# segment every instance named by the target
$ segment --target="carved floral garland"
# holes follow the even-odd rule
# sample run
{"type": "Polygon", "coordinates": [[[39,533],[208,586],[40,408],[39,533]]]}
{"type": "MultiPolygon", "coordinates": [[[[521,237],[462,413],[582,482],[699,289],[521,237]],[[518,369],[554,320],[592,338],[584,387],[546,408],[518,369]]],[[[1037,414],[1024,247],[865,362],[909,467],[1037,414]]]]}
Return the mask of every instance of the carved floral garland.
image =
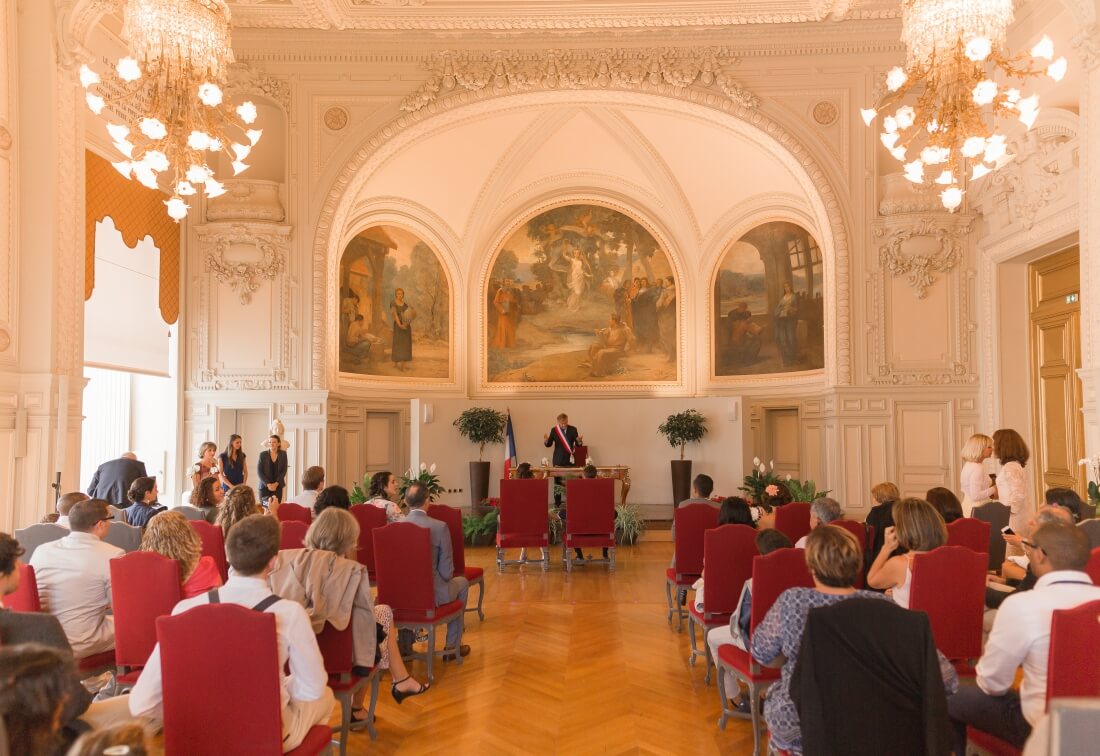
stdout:
{"type": "Polygon", "coordinates": [[[272,281],[286,268],[285,239],[273,234],[251,233],[244,225],[235,225],[227,232],[218,234],[211,239],[212,243],[206,254],[206,262],[209,270],[220,282],[228,284],[239,296],[241,304],[249,304],[253,293],[258,290],[264,278],[272,281]],[[252,245],[262,254],[258,262],[247,262],[229,259],[226,254],[231,246],[240,244],[252,245]]]}
{"type": "Polygon", "coordinates": [[[933,272],[946,273],[955,268],[963,254],[963,246],[960,240],[970,232],[971,220],[958,224],[950,223],[948,219],[925,217],[899,228],[877,227],[873,231],[877,237],[889,236],[887,242],[879,247],[879,262],[894,276],[906,276],[906,280],[916,291],[917,298],[922,299],[926,296],[927,290],[936,280],[933,272]],[[940,247],[932,254],[906,254],[902,248],[915,237],[935,237],[940,247]]]}

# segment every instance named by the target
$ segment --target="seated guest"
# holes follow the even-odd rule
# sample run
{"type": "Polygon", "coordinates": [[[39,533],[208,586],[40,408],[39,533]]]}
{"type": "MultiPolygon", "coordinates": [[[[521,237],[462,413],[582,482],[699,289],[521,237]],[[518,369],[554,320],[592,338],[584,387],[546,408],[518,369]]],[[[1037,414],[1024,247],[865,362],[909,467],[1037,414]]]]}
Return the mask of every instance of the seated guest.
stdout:
{"type": "MultiPolygon", "coordinates": [[[[586,464],[582,474],[584,479],[594,479],[598,477],[598,470],[593,464],[586,464]]],[[[602,550],[602,559],[609,559],[609,549],[605,546],[602,550]]],[[[577,559],[585,559],[582,549],[578,548],[575,550],[577,559]]]]}
{"type": "Polygon", "coordinates": [[[144,533],[141,545],[141,551],[150,551],[178,561],[182,590],[182,598],[190,598],[222,585],[219,569],[212,556],[202,554],[202,544],[201,539],[182,514],[174,510],[160,514],[151,520],[144,533]]]}
{"type": "Polygon", "coordinates": [[[718,525],[737,524],[745,525],[755,528],[756,524],[751,507],[744,498],[735,496],[724,499],[720,507],[718,525]]]}
{"type": "Polygon", "coordinates": [[[114,647],[114,631],[113,618],[109,613],[111,602],[109,560],[124,553],[122,549],[103,542],[110,522],[106,502],[94,499],[77,503],[70,512],[71,533],[64,538],[41,545],[35,550],[30,563],[35,570],[38,587],[44,610],[56,616],[60,621],[73,652],[78,659],[110,650],[114,647]]]}
{"type": "Polygon", "coordinates": [[[911,566],[913,556],[930,551],[947,543],[947,532],[943,519],[931,504],[921,499],[907,497],[893,506],[893,517],[897,526],[887,528],[883,545],[871,566],[867,576],[867,586],[882,590],[890,589],[895,603],[909,609],[909,597],[912,577],[911,566]],[[899,547],[906,549],[907,553],[891,556],[894,550],[899,547]]]}
{"type": "Polygon", "coordinates": [[[1088,537],[1080,529],[1064,523],[1042,525],[1022,545],[1029,558],[1032,570],[1038,578],[1033,589],[1010,596],[1002,603],[976,669],[975,684],[962,684],[956,694],[948,698],[948,712],[956,729],[956,754],[966,754],[966,725],[973,725],[1019,748],[1023,747],[1033,727],[1044,714],[1051,624],[1054,610],[1073,608],[1087,602],[1100,600],[1100,586],[1093,585],[1085,570],[1090,554],[1088,537]],[[1013,688],[1020,666],[1024,675],[1018,694],[1013,688]]]}
{"type": "MultiPolygon", "coordinates": [[[[769,749],[801,754],[803,750],[798,715],[790,694],[790,679],[797,664],[802,635],[809,611],[814,608],[832,605],[851,598],[886,600],[883,595],[853,588],[862,566],[862,553],[855,536],[840,527],[820,527],[810,533],[805,552],[806,561],[814,582],[814,588],[797,587],[788,589],[781,594],[751,637],[751,654],[759,664],[782,667],[780,680],[770,688],[764,707],[764,715],[770,735],[769,749]]],[[[947,691],[953,692],[959,681],[951,665],[940,655],[940,669],[947,691]]]]}
{"type": "Polygon", "coordinates": [[[387,522],[396,522],[405,519],[400,507],[395,501],[398,495],[398,479],[388,471],[382,471],[372,475],[368,495],[369,499],[366,503],[385,510],[387,515],[387,522]]]}
{"type": "Polygon", "coordinates": [[[349,493],[346,488],[336,485],[324,488],[325,489],[319,493],[313,506],[313,513],[314,517],[319,516],[326,508],[337,508],[345,510],[349,510],[351,505],[349,493]]]}
{"type": "Polygon", "coordinates": [[[5,533],[0,533],[0,610],[4,609],[3,597],[16,592],[19,588],[21,576],[18,568],[25,551],[14,537],[5,533]]]}
{"type": "Polygon", "coordinates": [[[153,747],[145,727],[137,721],[132,720],[114,726],[89,732],[79,738],[65,756],[147,756],[153,753],[153,747]]]}
{"type": "Polygon", "coordinates": [[[516,471],[515,478],[520,479],[533,479],[534,475],[530,463],[526,462],[522,462],[517,466],[516,471]]]}
{"type": "MultiPolygon", "coordinates": [[[[691,497],[680,502],[680,506],[685,506],[691,504],[704,504],[715,507],[719,507],[719,503],[709,498],[713,491],[713,481],[711,477],[705,474],[699,473],[693,480],[691,486],[691,497]]],[[[675,520],[673,520],[671,531],[671,538],[675,542],[675,520]]],[[[675,567],[675,553],[670,563],[670,567],[675,567]]]]}
{"type": "Polygon", "coordinates": [[[201,480],[191,493],[190,502],[191,506],[197,508],[202,513],[203,519],[212,524],[217,523],[219,509],[225,499],[226,495],[216,478],[208,477],[201,480]]]}
{"type": "Polygon", "coordinates": [[[868,554],[875,555],[880,551],[885,537],[886,528],[894,526],[893,509],[894,505],[900,498],[900,493],[896,485],[890,482],[884,482],[875,485],[871,491],[872,498],[875,504],[868,513],[865,519],[866,524],[874,527],[874,536],[868,554]]]}
{"type": "MultiPolygon", "coordinates": [[[[227,558],[233,570],[226,584],[216,590],[218,601],[252,608],[259,607],[275,616],[278,654],[277,671],[281,690],[282,712],[283,752],[288,752],[299,746],[312,726],[328,724],[335,703],[321,653],[307,613],[301,605],[293,601],[277,599],[268,604],[273,595],[267,581],[279,550],[280,532],[278,521],[272,517],[253,515],[240,520],[230,530],[226,543],[227,558]],[[283,672],[288,665],[289,675],[283,672]]],[[[129,697],[130,710],[135,715],[161,720],[163,696],[159,643],[154,649],[129,697]]],[[[213,592],[182,601],[173,609],[173,616],[210,602],[213,592]]]]}
{"type": "Polygon", "coordinates": [[[30,756],[56,753],[65,746],[60,732],[66,697],[70,692],[70,685],[74,670],[73,658],[62,651],[35,643],[0,646],[0,710],[6,735],[7,753],[30,756]]]}
{"type": "Polygon", "coordinates": [[[238,522],[249,516],[259,514],[277,514],[279,502],[275,496],[266,500],[267,508],[266,512],[257,501],[255,490],[245,484],[231,488],[218,512],[217,525],[222,529],[224,538],[228,538],[228,534],[231,527],[238,522]]]}
{"type": "Polygon", "coordinates": [[[447,626],[445,659],[454,659],[459,654],[464,657],[470,653],[470,646],[461,643],[463,631],[463,620],[469,584],[465,576],[455,576],[451,541],[447,524],[428,516],[426,511],[429,495],[427,487],[417,480],[409,484],[405,498],[409,511],[405,520],[430,530],[435,600],[436,607],[459,599],[464,609],[447,626]]]}
{"type": "Polygon", "coordinates": [[[964,517],[962,505],[955,494],[949,489],[942,487],[933,487],[926,492],[926,499],[939,513],[947,524],[964,517]]]}
{"type": "Polygon", "coordinates": [[[323,467],[317,466],[309,466],[302,475],[301,484],[303,490],[295,499],[295,503],[307,509],[313,509],[318,496],[325,488],[325,471],[323,467]]]}
{"type": "MultiPolygon", "coordinates": [[[[41,521],[43,524],[54,524],[69,529],[69,514],[71,509],[77,502],[87,500],[91,498],[82,492],[77,491],[67,493],[60,496],[57,501],[55,506],[56,512],[45,515],[41,521]]],[[[123,517],[118,519],[125,522],[124,514],[123,517]]],[[[116,511],[122,512],[125,510],[118,510],[116,511]]]]}
{"type": "Polygon", "coordinates": [[[1067,488],[1053,488],[1047,490],[1044,497],[1046,504],[1067,510],[1072,516],[1073,522],[1076,523],[1081,520],[1081,512],[1084,504],[1080,496],[1074,490],[1067,488]]]}
{"type": "MultiPolygon", "coordinates": [[[[822,525],[826,525],[843,517],[843,511],[839,503],[831,498],[823,497],[811,502],[809,523],[811,531],[822,525]]],[[[794,547],[798,548],[805,548],[808,534],[798,540],[794,547]]]]}
{"type": "Polygon", "coordinates": [[[146,527],[152,517],[168,509],[157,501],[158,491],[156,479],[152,477],[142,477],[137,479],[132,483],[127,496],[132,503],[125,511],[127,522],[136,527],[146,527]]]}

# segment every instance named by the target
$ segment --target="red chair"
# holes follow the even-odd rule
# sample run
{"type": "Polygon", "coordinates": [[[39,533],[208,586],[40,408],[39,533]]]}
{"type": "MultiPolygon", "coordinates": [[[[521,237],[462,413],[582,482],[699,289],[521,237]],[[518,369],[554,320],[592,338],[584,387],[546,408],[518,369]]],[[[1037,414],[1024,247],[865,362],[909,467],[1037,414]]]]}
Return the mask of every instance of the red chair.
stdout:
{"type": "MultiPolygon", "coordinates": [[[[868,531],[868,526],[861,522],[852,520],[842,519],[834,521],[828,524],[845,529],[854,536],[859,544],[861,552],[864,556],[864,563],[866,563],[866,552],[871,541],[868,531]]],[[[864,572],[861,568],[854,587],[858,589],[864,588],[864,583],[865,577],[864,572]]]]}
{"type": "Polygon", "coordinates": [[[280,522],[296,521],[304,523],[308,527],[312,521],[312,512],[305,507],[291,502],[287,502],[280,505],[277,511],[276,516],[280,522]]]}
{"type": "Polygon", "coordinates": [[[386,526],[387,518],[385,510],[375,506],[363,504],[350,507],[349,511],[358,522],[360,529],[357,551],[357,560],[367,568],[368,575],[372,585],[376,583],[374,549],[372,532],[377,528],[386,526]]]}
{"type": "Polygon", "coordinates": [[[666,596],[668,608],[667,620],[671,622],[674,610],[677,615],[677,631],[682,630],[682,625],[688,614],[681,606],[681,599],[685,596],[687,591],[701,575],[703,569],[704,549],[704,531],[717,527],[719,509],[710,505],[701,503],[677,507],[674,512],[674,566],[666,569],[666,596]],[[673,592],[674,586],[676,595],[674,601],[673,592]]]}
{"type": "MultiPolygon", "coordinates": [[[[754,631],[783,591],[793,587],[813,587],[814,583],[805,562],[804,550],[791,548],[777,550],[765,556],[755,556],[753,560],[750,629],[754,631]]],[[[728,716],[742,716],[735,710],[729,708],[725,693],[725,674],[730,674],[748,686],[754,738],[754,754],[759,753],[760,739],[761,697],[780,676],[780,670],[759,665],[749,653],[732,644],[719,647],[717,688],[722,702],[722,713],[718,725],[724,730],[728,716]]]]}
{"type": "Polygon", "coordinates": [[[690,665],[694,666],[697,655],[705,654],[706,666],[705,683],[710,683],[712,662],[709,645],[706,641],[706,634],[710,629],[729,624],[731,615],[736,608],[745,582],[752,575],[753,559],[757,552],[755,545],[756,530],[746,525],[735,525],[731,524],[704,531],[704,574],[706,575],[703,594],[703,611],[697,610],[695,600],[688,607],[689,630],[691,647],[690,665]],[[703,638],[703,651],[699,650],[696,643],[695,624],[701,625],[703,638]]]}
{"type": "Polygon", "coordinates": [[[614,478],[594,478],[590,479],[570,479],[566,481],[567,513],[562,543],[564,560],[569,573],[572,568],[574,549],[587,546],[608,549],[609,557],[609,571],[615,572],[615,521],[614,478]]]}
{"type": "Polygon", "coordinates": [[[25,612],[42,612],[41,602],[33,567],[20,561],[17,566],[20,574],[19,585],[17,591],[4,598],[6,607],[14,611],[25,612]]]}
{"type": "Polygon", "coordinates": [[[353,697],[369,682],[371,689],[366,728],[371,740],[376,740],[377,734],[374,724],[374,716],[379,690],[381,667],[374,666],[368,676],[358,676],[353,671],[354,662],[353,631],[351,623],[342,631],[337,630],[327,621],[317,639],[329,679],[328,683],[341,706],[341,726],[332,730],[340,733],[340,755],[344,756],[350,731],[353,697]]]}
{"type": "Polygon", "coordinates": [[[775,528],[787,535],[791,542],[795,543],[810,532],[810,503],[802,502],[792,502],[775,508],[775,528]]]}
{"type": "MultiPolygon", "coordinates": [[[[230,603],[200,605],[178,615],[156,619],[162,673],[164,750],[167,756],[220,756],[224,754],[277,754],[282,752],[281,685],[274,616],[230,603]]],[[[327,751],[331,742],[330,727],[318,724],[310,729],[301,745],[290,752],[296,756],[311,756],[327,751]]]]}
{"type": "MultiPolygon", "coordinates": [[[[429,530],[413,523],[396,522],[373,531],[378,583],[377,603],[392,606],[395,627],[413,629],[428,628],[427,674],[430,681],[434,681],[433,664],[435,653],[435,628],[462,615],[463,603],[457,600],[436,607],[434,591],[434,569],[429,530]]],[[[456,653],[457,663],[462,664],[462,656],[456,653]]]]}
{"type": "Polygon", "coordinates": [[[1087,564],[1086,571],[1095,585],[1100,585],[1100,546],[1091,550],[1089,562],[1087,564]]]}
{"type": "Polygon", "coordinates": [[[293,549],[299,549],[304,547],[304,540],[309,526],[298,520],[288,520],[281,522],[280,535],[280,550],[293,549]]]}
{"type": "Polygon", "coordinates": [[[911,564],[912,576],[909,609],[926,612],[929,618],[937,649],[952,661],[960,675],[973,676],[975,672],[970,660],[981,657],[986,575],[986,554],[963,546],[943,546],[926,553],[914,555],[911,564]]]}
{"type": "Polygon", "coordinates": [[[485,585],[483,568],[465,565],[464,552],[464,534],[462,524],[462,515],[459,509],[445,505],[431,504],[427,509],[428,516],[441,521],[448,526],[452,547],[454,575],[464,575],[471,586],[475,584],[479,585],[479,594],[476,608],[466,608],[466,612],[476,611],[481,621],[485,620],[482,606],[485,585]]]}
{"type": "Polygon", "coordinates": [[[135,551],[109,561],[115,633],[115,662],[117,669],[116,684],[122,688],[132,688],[156,644],[156,619],[161,616],[168,616],[182,597],[179,562],[156,553],[144,551],[135,551]]]}
{"type": "Polygon", "coordinates": [[[202,543],[202,555],[210,556],[214,559],[224,583],[228,578],[228,566],[222,529],[203,520],[189,520],[189,524],[199,536],[202,543]]]}
{"type": "Polygon", "coordinates": [[[520,560],[508,561],[504,560],[504,549],[537,547],[542,550],[543,571],[549,570],[549,558],[548,479],[510,479],[501,481],[498,530],[496,539],[498,572],[507,564],[522,564],[520,560]]]}
{"type": "Polygon", "coordinates": [[[989,549],[990,523],[976,518],[960,518],[946,525],[948,535],[947,546],[961,546],[983,554],[988,558],[989,549]]]}

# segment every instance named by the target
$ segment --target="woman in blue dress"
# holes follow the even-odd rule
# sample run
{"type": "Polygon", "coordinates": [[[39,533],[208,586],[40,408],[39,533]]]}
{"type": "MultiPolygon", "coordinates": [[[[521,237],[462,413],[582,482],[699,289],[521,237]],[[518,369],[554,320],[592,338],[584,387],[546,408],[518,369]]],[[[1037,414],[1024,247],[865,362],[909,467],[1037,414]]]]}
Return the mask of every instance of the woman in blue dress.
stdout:
{"type": "Polygon", "coordinates": [[[219,455],[220,465],[220,472],[219,476],[223,491],[227,491],[234,486],[245,484],[247,480],[247,468],[245,464],[246,455],[243,451],[241,436],[233,433],[225,450],[219,455]]]}

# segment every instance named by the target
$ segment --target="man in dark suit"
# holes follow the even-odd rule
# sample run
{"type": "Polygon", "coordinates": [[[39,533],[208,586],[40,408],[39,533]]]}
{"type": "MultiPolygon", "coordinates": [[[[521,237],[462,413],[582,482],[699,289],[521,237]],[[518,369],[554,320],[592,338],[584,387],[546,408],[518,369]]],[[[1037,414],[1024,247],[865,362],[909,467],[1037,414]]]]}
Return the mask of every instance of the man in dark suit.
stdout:
{"type": "Polygon", "coordinates": [[[450,534],[446,524],[429,516],[425,509],[429,499],[427,487],[418,481],[409,484],[404,500],[409,507],[406,521],[429,530],[432,551],[435,604],[439,606],[458,599],[462,602],[463,611],[447,625],[446,646],[443,659],[456,659],[456,651],[465,658],[470,652],[470,646],[461,643],[466,602],[469,583],[465,576],[454,576],[453,554],[450,534]]]}
{"type": "Polygon", "coordinates": [[[125,508],[129,506],[127,495],[131,484],[138,478],[147,476],[145,464],[137,459],[133,452],[125,452],[120,458],[103,463],[96,470],[87,491],[90,498],[104,500],[120,508],[125,508]]]}
{"type": "MultiPolygon", "coordinates": [[[[544,446],[553,448],[552,463],[554,467],[568,467],[584,465],[585,460],[575,460],[574,451],[579,443],[582,443],[582,438],[577,428],[569,424],[567,414],[563,413],[558,415],[557,422],[548,434],[544,434],[544,446]]],[[[562,478],[554,478],[555,490],[554,498],[556,507],[561,507],[561,495],[558,491],[562,483],[562,478]]]]}

